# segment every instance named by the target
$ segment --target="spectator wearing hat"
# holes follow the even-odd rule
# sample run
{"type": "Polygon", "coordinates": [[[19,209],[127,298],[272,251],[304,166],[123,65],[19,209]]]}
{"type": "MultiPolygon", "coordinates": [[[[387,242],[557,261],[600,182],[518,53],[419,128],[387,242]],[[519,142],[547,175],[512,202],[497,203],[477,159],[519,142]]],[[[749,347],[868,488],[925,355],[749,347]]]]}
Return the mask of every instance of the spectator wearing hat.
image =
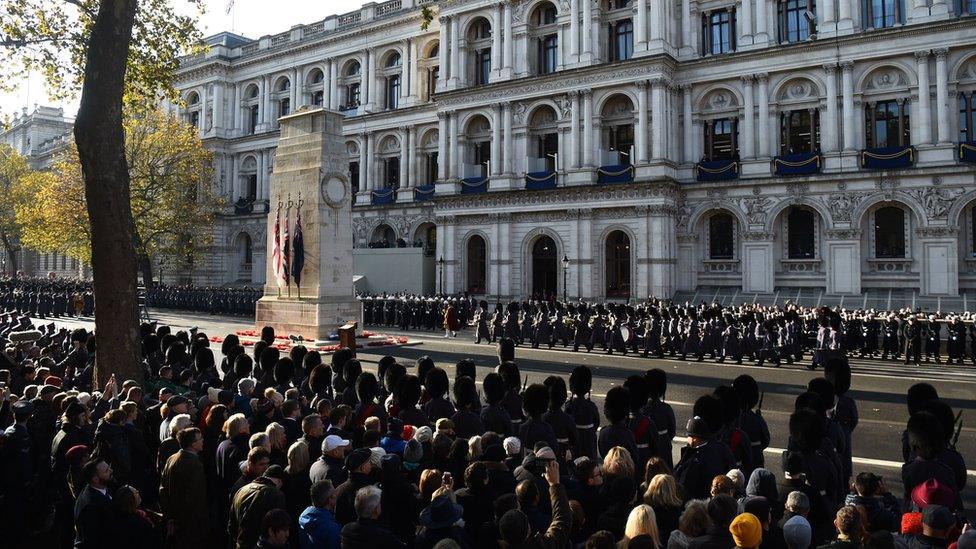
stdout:
{"type": "Polygon", "coordinates": [[[807,549],[810,547],[812,538],[812,529],[810,523],[802,516],[797,515],[792,517],[786,521],[783,527],[783,533],[784,539],[787,549],[807,549]]]}
{"type": "Polygon", "coordinates": [[[342,524],[346,524],[355,520],[356,514],[355,503],[357,490],[372,485],[373,481],[370,475],[373,469],[371,459],[372,453],[369,449],[359,448],[349,453],[345,458],[345,466],[348,476],[347,480],[338,487],[336,497],[336,518],[342,524]]]}
{"type": "Polygon", "coordinates": [[[379,547],[395,549],[402,549],[406,547],[394,534],[381,525],[380,521],[382,510],[381,500],[382,496],[381,490],[375,486],[367,485],[356,490],[354,496],[354,505],[355,519],[344,523],[341,533],[341,549],[371,549],[379,547]]]}
{"type": "Polygon", "coordinates": [[[729,530],[735,543],[735,547],[739,549],[757,549],[761,544],[763,536],[763,530],[759,519],[754,515],[750,513],[742,513],[735,517],[735,518],[729,526],[729,530]]]}
{"type": "Polygon", "coordinates": [[[859,549],[864,532],[861,515],[857,508],[853,506],[848,505],[842,507],[837,511],[834,523],[837,533],[835,541],[821,546],[821,549],[859,549]]]}
{"type": "Polygon", "coordinates": [[[684,488],[686,498],[708,499],[710,495],[710,483],[713,478],[719,475],[723,475],[735,465],[735,459],[728,448],[720,443],[711,439],[713,433],[705,419],[695,416],[689,420],[686,426],[687,444],[682,450],[682,456],[675,469],[675,478],[684,488]]]}
{"type": "Polygon", "coordinates": [[[439,489],[429,505],[419,515],[420,530],[413,545],[414,549],[431,549],[443,540],[451,540],[463,549],[471,547],[471,541],[464,528],[458,525],[464,515],[464,508],[455,501],[454,495],[449,485],[439,489]]]}
{"type": "Polygon", "coordinates": [[[299,530],[298,535],[300,549],[339,549],[341,528],[334,515],[336,490],[330,480],[322,480],[314,483],[310,489],[311,505],[303,511],[299,519],[299,530]]]}
{"type": "Polygon", "coordinates": [[[159,429],[159,441],[161,442],[171,436],[169,426],[170,422],[178,415],[183,414],[187,414],[190,403],[189,399],[181,395],[175,395],[166,400],[166,414],[161,423],[159,429]]]}
{"type": "Polygon", "coordinates": [[[935,504],[929,504],[922,512],[922,533],[914,535],[902,535],[895,541],[909,549],[941,549],[948,546],[951,532],[957,528],[956,518],[947,507],[935,504]]]}
{"type": "Polygon", "coordinates": [[[264,474],[240,489],[234,496],[231,506],[228,524],[228,536],[237,549],[251,549],[255,547],[262,533],[261,520],[272,509],[286,510],[286,499],[281,489],[288,476],[280,466],[272,466],[267,468],[264,474]]]}
{"type": "Polygon", "coordinates": [[[321,455],[310,467],[309,475],[313,483],[325,480],[330,480],[334,486],[338,486],[345,482],[348,476],[344,468],[346,453],[350,446],[350,441],[335,435],[329,435],[324,438],[321,444],[321,455]]]}
{"type": "Polygon", "coordinates": [[[162,472],[159,493],[160,506],[164,514],[174,523],[173,538],[182,546],[193,548],[206,546],[209,522],[200,518],[207,516],[207,484],[203,465],[198,455],[203,449],[203,434],[196,428],[185,428],[176,435],[181,449],[167,460],[162,472]]]}

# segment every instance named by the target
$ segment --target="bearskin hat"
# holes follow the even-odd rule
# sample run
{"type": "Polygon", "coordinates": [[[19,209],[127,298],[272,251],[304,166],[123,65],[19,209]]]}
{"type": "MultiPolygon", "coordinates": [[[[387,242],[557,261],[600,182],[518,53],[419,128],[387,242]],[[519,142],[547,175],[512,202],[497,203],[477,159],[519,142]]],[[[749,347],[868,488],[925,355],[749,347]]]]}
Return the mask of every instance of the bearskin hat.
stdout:
{"type": "Polygon", "coordinates": [[[739,417],[741,413],[741,403],[738,395],[733,388],[727,385],[717,386],[713,394],[721,400],[722,408],[722,419],[723,425],[729,425],[734,423],[739,417]]]}
{"type": "Polygon", "coordinates": [[[378,383],[374,374],[370,372],[363,372],[358,375],[355,385],[357,397],[361,403],[372,403],[377,395],[378,389],[378,383]]]}
{"type": "Polygon", "coordinates": [[[456,363],[455,378],[465,376],[475,380],[476,374],[476,367],[475,362],[471,359],[465,358],[456,363]]]}
{"type": "Polygon", "coordinates": [[[628,389],[630,396],[630,410],[634,412],[638,411],[646,404],[648,392],[646,382],[644,376],[638,375],[632,375],[625,379],[624,386],[628,389]]]}
{"type": "Polygon", "coordinates": [[[263,373],[273,372],[276,365],[280,358],[280,351],[275,347],[268,346],[261,352],[260,359],[260,366],[263,373]]]}
{"type": "Polygon", "coordinates": [[[852,376],[850,366],[848,362],[845,358],[830,358],[825,364],[824,377],[833,384],[834,390],[837,396],[843,395],[850,389],[852,376]]]}
{"type": "Polygon", "coordinates": [[[322,364],[322,360],[321,355],[318,351],[313,350],[305,354],[302,359],[302,363],[305,371],[309,372],[318,365],[322,364]]]}
{"type": "Polygon", "coordinates": [[[655,399],[664,399],[667,388],[667,374],[661,369],[655,368],[647,371],[645,375],[647,381],[648,397],[655,399]]]}
{"type": "Polygon", "coordinates": [[[630,408],[630,395],[628,389],[622,386],[618,386],[612,388],[608,391],[604,401],[604,414],[611,423],[616,423],[622,421],[628,417],[630,408]]]}
{"type": "Polygon", "coordinates": [[[233,369],[235,376],[239,379],[249,377],[253,371],[253,360],[248,354],[241,354],[234,359],[233,369]]]}
{"type": "Polygon", "coordinates": [[[274,366],[273,376],[276,384],[286,386],[291,384],[295,371],[295,364],[291,358],[287,357],[281,357],[274,366]]]}
{"type": "Polygon", "coordinates": [[[489,305],[487,301],[485,300],[480,300],[479,302],[479,306],[487,310],[489,305]]]}
{"type": "Polygon", "coordinates": [[[695,402],[693,406],[692,416],[697,416],[704,420],[708,426],[709,430],[714,433],[720,430],[722,426],[723,408],[723,404],[721,399],[713,394],[706,394],[698,398],[695,402]]]}
{"type": "Polygon", "coordinates": [[[937,391],[930,383],[916,383],[908,389],[906,399],[909,412],[909,415],[913,415],[922,409],[921,406],[927,401],[939,398],[937,391]]]}
{"type": "Polygon", "coordinates": [[[167,350],[165,355],[166,365],[174,366],[181,363],[185,357],[186,353],[186,347],[181,341],[175,341],[167,350]]]}
{"type": "Polygon", "coordinates": [[[453,394],[456,407],[460,410],[474,403],[478,398],[476,386],[473,379],[467,376],[461,376],[455,379],[453,390],[453,394]]]}
{"type": "Polygon", "coordinates": [[[732,387],[739,396],[739,400],[743,410],[750,410],[757,405],[760,397],[760,392],[758,384],[752,376],[744,374],[737,377],[732,383],[732,387]]]}
{"type": "Polygon", "coordinates": [[[226,356],[232,348],[240,345],[239,337],[235,334],[228,334],[224,339],[221,345],[221,353],[226,356]]]}
{"type": "Polygon", "coordinates": [[[424,385],[431,397],[440,397],[445,395],[449,388],[449,379],[446,372],[442,369],[436,367],[429,370],[424,381],[424,385]]]}
{"type": "Polygon", "coordinates": [[[140,339],[143,339],[150,334],[153,333],[153,327],[150,323],[144,322],[140,324],[139,331],[139,335],[140,339]]]}
{"type": "Polygon", "coordinates": [[[342,374],[342,378],[347,386],[354,386],[363,370],[360,362],[356,359],[351,359],[345,363],[342,374]]]}
{"type": "Polygon", "coordinates": [[[907,424],[907,429],[909,444],[922,459],[934,459],[945,447],[947,438],[939,418],[930,412],[926,411],[919,411],[911,416],[907,424]]]}
{"type": "Polygon", "coordinates": [[[566,384],[561,376],[549,376],[544,380],[544,384],[548,389],[549,401],[548,405],[550,410],[560,409],[567,399],[567,389],[566,384]]]}
{"type": "MultiPolygon", "coordinates": [[[[173,335],[168,333],[161,337],[159,350],[164,356],[170,346],[177,341],[176,337],[173,335]]],[[[75,335],[73,332],[72,338],[72,342],[77,341],[81,342],[83,345],[87,340],[87,338],[83,339],[75,339],[75,335]]],[[[78,330],[74,331],[77,332],[78,330]]]]}
{"type": "Polygon", "coordinates": [[[198,372],[202,372],[214,368],[215,364],[214,354],[209,348],[205,348],[198,351],[194,358],[195,367],[198,372]]]}
{"type": "Polygon", "coordinates": [[[275,339],[275,329],[271,326],[264,326],[261,331],[260,339],[270,345],[274,343],[275,339]]]}
{"type": "Polygon", "coordinates": [[[353,352],[347,347],[342,347],[333,353],[331,357],[331,363],[333,371],[337,373],[341,373],[346,362],[353,358],[353,352]]]}
{"type": "Polygon", "coordinates": [[[789,423],[790,437],[800,452],[807,453],[812,453],[817,451],[820,447],[825,436],[826,427],[825,422],[822,416],[818,416],[816,412],[810,409],[804,408],[793,413],[790,417],[789,423]]]}
{"type": "MultiPolygon", "coordinates": [[[[153,334],[151,334],[142,339],[143,355],[146,356],[157,353],[160,346],[158,338],[153,334]]],[[[229,352],[225,352],[223,354],[229,357],[229,352]]]]}
{"type": "Polygon", "coordinates": [[[259,340],[252,346],[252,357],[256,365],[260,365],[260,358],[264,350],[268,348],[268,344],[263,341],[259,340]]]}
{"type": "Polygon", "coordinates": [[[290,350],[288,355],[291,360],[296,367],[304,364],[303,361],[304,357],[308,352],[307,348],[303,345],[294,345],[290,350]]]}
{"type": "Polygon", "coordinates": [[[835,388],[830,381],[823,377],[811,379],[808,383],[808,390],[817,393],[820,397],[823,406],[826,411],[834,408],[836,397],[835,392],[835,388]]]}
{"type": "Polygon", "coordinates": [[[590,391],[592,386],[592,372],[588,366],[580,365],[575,368],[571,373],[569,382],[572,393],[578,397],[582,397],[590,391]]]}
{"type": "Polygon", "coordinates": [[[518,366],[513,362],[503,362],[496,367],[496,371],[502,378],[505,385],[508,390],[518,390],[521,385],[521,377],[518,366]]]}
{"type": "Polygon", "coordinates": [[[504,398],[505,392],[504,382],[502,378],[499,374],[493,372],[486,375],[483,381],[483,389],[485,396],[486,402],[490,404],[496,404],[504,398]]]}
{"type": "Polygon", "coordinates": [[[805,409],[815,412],[819,417],[824,418],[827,410],[819,393],[807,390],[796,397],[794,407],[794,411],[799,411],[805,409]]]}
{"type": "Polygon", "coordinates": [[[399,363],[394,362],[385,369],[382,380],[381,379],[383,386],[387,392],[392,392],[396,386],[398,381],[405,375],[407,374],[406,367],[399,363]]]}
{"type": "Polygon", "coordinates": [[[428,372],[432,370],[435,366],[434,361],[430,357],[425,355],[417,359],[416,364],[417,370],[417,374],[418,378],[425,382],[428,372]]]}
{"type": "Polygon", "coordinates": [[[941,399],[933,399],[922,404],[920,411],[928,412],[936,417],[941,425],[943,434],[948,443],[954,432],[956,422],[954,412],[951,406],[941,399]]]}
{"type": "Polygon", "coordinates": [[[377,372],[377,377],[379,381],[385,384],[385,374],[390,365],[394,364],[396,362],[396,358],[387,354],[378,361],[377,372]]]}
{"type": "Polygon", "coordinates": [[[309,379],[308,384],[313,393],[318,394],[327,391],[331,388],[332,380],[332,370],[330,366],[324,364],[320,364],[313,367],[309,375],[309,379]]]}
{"type": "Polygon", "coordinates": [[[397,383],[394,389],[394,397],[403,409],[410,409],[416,406],[421,396],[422,390],[422,386],[418,376],[411,374],[405,374],[397,383]]]}
{"type": "Polygon", "coordinates": [[[157,337],[161,339],[165,336],[171,334],[171,330],[170,326],[166,325],[158,326],[157,325],[156,332],[157,337]]]}
{"type": "Polygon", "coordinates": [[[499,363],[510,362],[515,360],[515,345],[514,340],[506,337],[500,339],[498,343],[498,357],[499,363]]]}

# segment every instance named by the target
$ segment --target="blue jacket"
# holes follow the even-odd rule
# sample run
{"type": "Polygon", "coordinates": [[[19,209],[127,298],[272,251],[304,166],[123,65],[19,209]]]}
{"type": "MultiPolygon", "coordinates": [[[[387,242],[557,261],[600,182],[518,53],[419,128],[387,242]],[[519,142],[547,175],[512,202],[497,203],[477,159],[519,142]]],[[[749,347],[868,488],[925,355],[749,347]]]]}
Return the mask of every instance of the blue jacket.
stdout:
{"type": "Polygon", "coordinates": [[[300,549],[324,548],[329,549],[339,549],[341,528],[334,516],[333,512],[326,509],[309,506],[301,515],[299,519],[300,533],[300,549]]]}

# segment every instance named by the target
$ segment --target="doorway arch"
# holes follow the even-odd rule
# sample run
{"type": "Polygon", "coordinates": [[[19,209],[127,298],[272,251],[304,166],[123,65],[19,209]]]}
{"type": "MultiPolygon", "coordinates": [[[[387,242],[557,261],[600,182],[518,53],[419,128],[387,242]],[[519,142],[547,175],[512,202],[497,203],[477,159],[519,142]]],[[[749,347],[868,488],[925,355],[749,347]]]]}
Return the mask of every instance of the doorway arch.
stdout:
{"type": "Polygon", "coordinates": [[[551,295],[558,295],[558,253],[556,242],[549,235],[541,235],[533,242],[531,250],[531,292],[540,298],[544,298],[551,295]]]}

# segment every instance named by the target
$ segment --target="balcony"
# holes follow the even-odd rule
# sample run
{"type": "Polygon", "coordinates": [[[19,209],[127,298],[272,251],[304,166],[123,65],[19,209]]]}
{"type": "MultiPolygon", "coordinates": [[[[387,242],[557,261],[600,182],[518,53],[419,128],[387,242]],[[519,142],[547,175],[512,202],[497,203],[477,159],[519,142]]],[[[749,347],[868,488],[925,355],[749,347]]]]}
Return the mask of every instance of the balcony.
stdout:
{"type": "Polygon", "coordinates": [[[371,204],[376,205],[394,204],[396,200],[396,189],[392,188],[375,190],[371,191],[371,204]]]}
{"type": "Polygon", "coordinates": [[[542,171],[527,173],[525,176],[525,188],[528,190],[545,190],[557,188],[557,172],[550,170],[542,171]]]}
{"type": "Polygon", "coordinates": [[[486,194],[488,190],[488,179],[482,176],[480,177],[474,177],[462,178],[461,183],[460,194],[464,195],[475,194],[486,194]]]}
{"type": "Polygon", "coordinates": [[[869,258],[867,262],[872,273],[886,274],[901,273],[908,273],[914,260],[907,258],[869,258]]]}
{"type": "Polygon", "coordinates": [[[773,166],[773,173],[778,176],[805,175],[815,174],[821,172],[822,162],[822,157],[817,153],[797,153],[793,154],[775,156],[772,162],[773,166]]]}
{"type": "Polygon", "coordinates": [[[414,202],[424,202],[429,201],[433,199],[435,195],[435,185],[432,184],[428,185],[423,185],[414,187],[414,202]]]}
{"type": "Polygon", "coordinates": [[[821,260],[817,259],[781,259],[781,265],[784,272],[791,274],[819,274],[820,272],[821,260]]]}
{"type": "Polygon", "coordinates": [[[739,175],[739,163],[735,160],[704,160],[696,164],[696,180],[701,182],[704,181],[725,181],[738,179],[739,175]]]}
{"type": "Polygon", "coordinates": [[[912,146],[903,146],[887,147],[863,149],[860,154],[860,166],[864,169],[883,170],[907,168],[914,165],[916,157],[916,149],[912,146]]]}
{"type": "Polygon", "coordinates": [[[635,171],[633,165],[627,164],[614,164],[601,166],[597,170],[597,184],[610,184],[633,183],[635,171]]]}

